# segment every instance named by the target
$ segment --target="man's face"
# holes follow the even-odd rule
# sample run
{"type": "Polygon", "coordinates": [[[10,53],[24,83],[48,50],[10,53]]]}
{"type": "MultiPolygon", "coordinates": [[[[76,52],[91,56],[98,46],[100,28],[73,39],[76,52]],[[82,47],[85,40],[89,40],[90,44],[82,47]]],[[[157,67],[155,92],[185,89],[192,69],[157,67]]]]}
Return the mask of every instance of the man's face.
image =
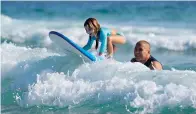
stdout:
{"type": "Polygon", "coordinates": [[[138,62],[142,62],[146,60],[146,58],[147,60],[150,54],[150,50],[148,46],[144,44],[136,44],[134,51],[134,53],[135,57],[138,62]]]}

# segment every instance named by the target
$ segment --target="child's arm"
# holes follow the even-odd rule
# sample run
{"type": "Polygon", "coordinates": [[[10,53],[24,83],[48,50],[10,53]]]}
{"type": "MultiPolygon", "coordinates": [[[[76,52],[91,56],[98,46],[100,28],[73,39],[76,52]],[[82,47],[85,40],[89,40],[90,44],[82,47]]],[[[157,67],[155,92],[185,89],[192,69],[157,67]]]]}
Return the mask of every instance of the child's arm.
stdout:
{"type": "Polygon", "coordinates": [[[107,46],[107,35],[105,34],[103,34],[99,36],[103,38],[101,39],[100,37],[100,40],[103,40],[100,42],[102,42],[100,47],[99,54],[100,55],[102,55],[105,50],[106,50],[107,46]]]}
{"type": "Polygon", "coordinates": [[[90,39],[89,37],[88,42],[83,48],[85,50],[89,50],[91,48],[94,41],[91,37],[90,39]]]}

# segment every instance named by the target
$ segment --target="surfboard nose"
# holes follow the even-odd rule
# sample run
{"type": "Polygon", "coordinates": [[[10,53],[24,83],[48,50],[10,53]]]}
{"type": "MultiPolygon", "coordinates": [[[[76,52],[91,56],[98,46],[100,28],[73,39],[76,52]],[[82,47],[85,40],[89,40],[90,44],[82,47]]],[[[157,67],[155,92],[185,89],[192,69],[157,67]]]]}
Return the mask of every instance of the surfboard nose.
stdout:
{"type": "Polygon", "coordinates": [[[81,47],[78,45],[73,41],[69,38],[62,34],[56,31],[50,31],[49,34],[50,39],[60,48],[64,50],[66,50],[75,54],[79,56],[83,56],[81,57],[88,61],[96,61],[96,56],[85,50],[81,47]]]}

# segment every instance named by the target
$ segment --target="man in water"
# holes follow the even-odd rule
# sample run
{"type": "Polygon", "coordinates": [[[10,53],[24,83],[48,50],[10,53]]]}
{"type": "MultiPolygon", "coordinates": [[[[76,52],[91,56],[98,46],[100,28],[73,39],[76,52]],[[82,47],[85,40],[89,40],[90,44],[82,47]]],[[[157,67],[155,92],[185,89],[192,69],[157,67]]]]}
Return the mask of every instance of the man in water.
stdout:
{"type": "Polygon", "coordinates": [[[160,62],[155,59],[150,53],[150,45],[147,41],[143,40],[142,40],[138,42],[137,41],[134,51],[135,58],[133,58],[132,57],[131,62],[138,62],[142,63],[146,66],[150,68],[152,70],[162,70],[162,66],[160,62]]]}

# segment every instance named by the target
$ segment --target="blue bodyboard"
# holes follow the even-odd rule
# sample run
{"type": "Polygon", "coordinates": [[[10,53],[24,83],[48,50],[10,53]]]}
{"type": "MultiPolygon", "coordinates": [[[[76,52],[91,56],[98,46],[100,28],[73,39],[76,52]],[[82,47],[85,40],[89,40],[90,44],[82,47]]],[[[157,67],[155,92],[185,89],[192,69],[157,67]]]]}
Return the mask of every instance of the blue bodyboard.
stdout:
{"type": "Polygon", "coordinates": [[[49,31],[49,36],[50,38],[53,42],[54,43],[60,47],[58,48],[63,48],[63,50],[67,50],[80,56],[86,60],[89,61],[96,61],[96,56],[85,50],[74,42],[69,38],[60,33],[55,31],[51,31],[50,33],[49,31]]]}

